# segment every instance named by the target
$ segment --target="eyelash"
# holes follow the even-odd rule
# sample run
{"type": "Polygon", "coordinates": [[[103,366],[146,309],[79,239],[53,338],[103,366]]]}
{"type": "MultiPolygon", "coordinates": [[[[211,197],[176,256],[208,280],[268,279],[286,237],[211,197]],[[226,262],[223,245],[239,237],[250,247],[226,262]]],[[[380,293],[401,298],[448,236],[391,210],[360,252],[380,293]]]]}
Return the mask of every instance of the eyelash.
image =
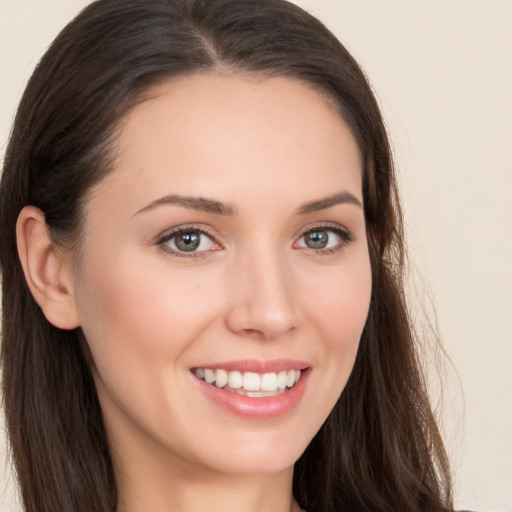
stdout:
{"type": "MultiPolygon", "coordinates": [[[[215,235],[207,229],[203,228],[199,228],[192,225],[177,228],[157,238],[156,245],[164,252],[176,256],[186,258],[198,258],[203,257],[209,253],[219,249],[215,249],[210,251],[193,251],[187,252],[174,250],[165,244],[179,235],[191,232],[206,236],[212,240],[212,242],[221,247],[220,243],[216,241],[215,235]]],[[[354,241],[354,235],[346,229],[339,226],[325,224],[323,225],[318,225],[303,231],[297,239],[300,240],[308,234],[317,231],[325,231],[329,233],[333,233],[341,239],[341,242],[334,247],[326,249],[316,249],[305,247],[300,247],[300,249],[306,249],[317,255],[324,256],[336,253],[340,251],[347,245],[354,241]]]]}

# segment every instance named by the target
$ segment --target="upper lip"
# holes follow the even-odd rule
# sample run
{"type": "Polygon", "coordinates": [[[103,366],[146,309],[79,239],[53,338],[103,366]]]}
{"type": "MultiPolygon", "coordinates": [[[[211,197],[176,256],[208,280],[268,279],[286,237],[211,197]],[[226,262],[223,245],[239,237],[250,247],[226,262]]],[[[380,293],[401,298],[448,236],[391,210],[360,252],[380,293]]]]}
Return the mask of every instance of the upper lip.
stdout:
{"type": "Polygon", "coordinates": [[[264,374],[265,373],[277,372],[294,369],[295,370],[303,370],[311,366],[309,363],[303,361],[291,359],[257,360],[258,359],[249,359],[243,360],[217,362],[197,365],[193,368],[222,369],[228,371],[251,372],[264,374]]]}

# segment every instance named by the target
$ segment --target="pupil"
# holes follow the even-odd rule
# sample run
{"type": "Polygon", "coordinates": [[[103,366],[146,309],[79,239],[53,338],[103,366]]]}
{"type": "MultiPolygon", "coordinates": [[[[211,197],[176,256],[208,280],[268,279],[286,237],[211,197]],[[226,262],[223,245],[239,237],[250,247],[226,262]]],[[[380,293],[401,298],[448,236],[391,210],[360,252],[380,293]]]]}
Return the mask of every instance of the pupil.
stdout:
{"type": "Polygon", "coordinates": [[[312,231],[306,235],[306,245],[310,248],[318,249],[325,248],[328,242],[328,235],[326,231],[312,231]]]}
{"type": "Polygon", "coordinates": [[[175,239],[176,246],[179,250],[184,251],[188,251],[188,252],[196,250],[200,244],[200,235],[195,232],[190,232],[186,233],[182,233],[176,236],[176,241],[175,239]]]}

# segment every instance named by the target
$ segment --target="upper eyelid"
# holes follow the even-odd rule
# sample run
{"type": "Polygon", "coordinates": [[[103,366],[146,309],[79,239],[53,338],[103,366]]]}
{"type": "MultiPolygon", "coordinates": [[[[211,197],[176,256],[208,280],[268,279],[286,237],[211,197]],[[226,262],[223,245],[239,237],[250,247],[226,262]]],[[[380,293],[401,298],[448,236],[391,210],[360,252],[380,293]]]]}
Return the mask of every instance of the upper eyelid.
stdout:
{"type": "Polygon", "coordinates": [[[335,231],[340,231],[347,234],[353,236],[353,231],[344,226],[336,222],[325,221],[325,222],[319,221],[321,222],[316,222],[301,228],[296,234],[295,237],[297,239],[303,236],[307,233],[316,229],[321,229],[335,231]]]}
{"type": "Polygon", "coordinates": [[[212,233],[209,228],[202,227],[195,225],[182,225],[176,227],[165,230],[155,237],[156,243],[162,243],[181,233],[189,231],[197,231],[206,236],[207,236],[216,242],[222,245],[215,233],[212,233]]]}

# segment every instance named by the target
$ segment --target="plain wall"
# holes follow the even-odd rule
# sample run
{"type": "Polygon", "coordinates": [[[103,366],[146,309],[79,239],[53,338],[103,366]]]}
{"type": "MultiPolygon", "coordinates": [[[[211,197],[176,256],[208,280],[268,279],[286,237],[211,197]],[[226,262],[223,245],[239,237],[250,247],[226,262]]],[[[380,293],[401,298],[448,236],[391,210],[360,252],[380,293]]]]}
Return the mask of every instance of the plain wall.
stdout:
{"type": "MultiPolygon", "coordinates": [[[[508,0],[296,0],[328,25],[365,68],[380,100],[395,150],[406,217],[411,255],[416,271],[411,280],[416,309],[421,310],[425,297],[432,296],[443,343],[458,373],[448,366],[443,388],[444,402],[443,425],[455,475],[457,506],[477,510],[512,511],[512,198],[512,1],[508,0]]],[[[0,0],[0,158],[4,151],[15,108],[28,77],[45,48],[69,19],[89,2],[82,0],[0,0]]],[[[10,474],[4,452],[5,443],[0,440],[0,511],[7,512],[19,511],[10,474]]]]}

